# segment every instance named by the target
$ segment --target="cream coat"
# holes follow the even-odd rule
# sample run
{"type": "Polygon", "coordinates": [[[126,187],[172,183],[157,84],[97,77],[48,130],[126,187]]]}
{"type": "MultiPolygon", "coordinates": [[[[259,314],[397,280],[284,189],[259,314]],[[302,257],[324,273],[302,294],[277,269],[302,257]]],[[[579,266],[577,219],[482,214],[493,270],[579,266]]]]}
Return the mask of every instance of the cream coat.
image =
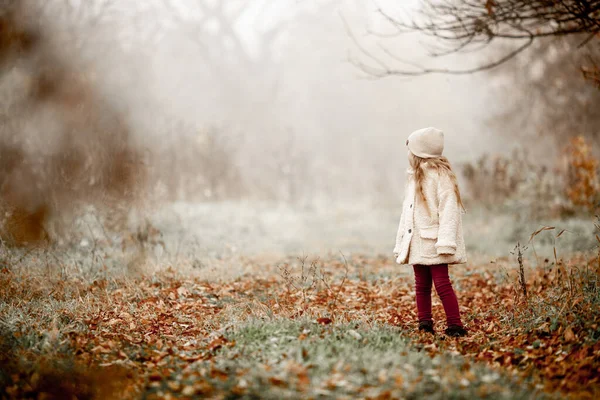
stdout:
{"type": "Polygon", "coordinates": [[[427,204],[416,194],[414,172],[409,168],[408,173],[404,199],[394,252],[397,256],[396,262],[400,264],[421,265],[452,264],[459,264],[467,261],[463,235],[461,209],[457,199],[451,179],[446,175],[430,168],[425,164],[425,178],[423,184],[424,193],[427,204]]]}

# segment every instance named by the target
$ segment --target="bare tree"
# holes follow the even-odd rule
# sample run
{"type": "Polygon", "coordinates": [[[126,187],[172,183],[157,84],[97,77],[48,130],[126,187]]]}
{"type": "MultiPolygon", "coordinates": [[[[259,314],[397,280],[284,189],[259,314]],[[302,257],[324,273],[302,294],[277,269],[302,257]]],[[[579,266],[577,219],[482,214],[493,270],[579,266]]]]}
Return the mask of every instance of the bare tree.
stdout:
{"type": "MultiPolygon", "coordinates": [[[[583,48],[577,49],[581,41],[576,37],[565,37],[560,39],[546,38],[535,42],[527,52],[502,68],[488,72],[487,77],[491,82],[500,82],[495,87],[494,97],[501,112],[488,120],[488,127],[503,136],[510,132],[522,138],[526,132],[530,134],[533,143],[541,137],[553,139],[558,149],[565,145],[565,137],[583,135],[594,141],[600,136],[600,115],[597,110],[600,99],[600,91],[581,77],[581,66],[587,63],[593,65],[591,60],[600,59],[600,47],[589,43],[583,48]]],[[[590,68],[590,80],[593,72],[590,68]]]]}
{"type": "MultiPolygon", "coordinates": [[[[382,9],[378,11],[396,30],[394,35],[412,32],[418,32],[435,39],[429,49],[433,57],[440,57],[456,53],[478,51],[500,41],[517,42],[495,60],[463,69],[430,68],[402,59],[388,50],[384,49],[391,61],[386,61],[372,53],[356,41],[361,53],[369,62],[354,60],[355,64],[368,74],[377,77],[396,75],[416,76],[434,73],[455,74],[468,74],[492,69],[508,61],[531,46],[538,39],[549,37],[581,36],[580,46],[584,45],[595,38],[600,32],[600,0],[485,0],[478,1],[468,0],[422,0],[420,10],[416,17],[406,20],[394,17],[382,9]]],[[[390,33],[385,35],[374,33],[376,35],[389,37],[390,33]]]]}
{"type": "Polygon", "coordinates": [[[251,90],[254,109],[257,102],[271,103],[280,85],[281,73],[279,69],[277,54],[286,34],[303,18],[311,18],[318,12],[334,6],[336,2],[332,0],[324,0],[294,4],[293,11],[282,12],[280,7],[283,2],[275,2],[267,0],[224,0],[220,1],[192,0],[185,2],[186,8],[178,7],[175,0],[160,0],[165,11],[164,18],[170,21],[170,26],[193,44],[201,57],[213,78],[224,85],[223,90],[228,99],[241,98],[240,91],[251,90]]]}

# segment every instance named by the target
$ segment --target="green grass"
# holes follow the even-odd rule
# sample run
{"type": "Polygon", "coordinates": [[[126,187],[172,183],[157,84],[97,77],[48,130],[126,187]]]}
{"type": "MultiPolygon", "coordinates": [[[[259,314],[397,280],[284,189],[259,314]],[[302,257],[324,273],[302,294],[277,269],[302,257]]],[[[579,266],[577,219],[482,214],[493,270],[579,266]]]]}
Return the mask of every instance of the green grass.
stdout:
{"type": "MultiPolygon", "coordinates": [[[[433,357],[411,345],[401,331],[388,326],[322,326],[310,321],[273,320],[269,321],[250,321],[229,331],[225,337],[236,344],[219,349],[213,361],[195,363],[191,369],[175,375],[171,379],[193,387],[196,378],[201,377],[228,394],[224,398],[265,399],[321,398],[376,398],[387,395],[395,398],[462,399],[485,398],[491,396],[496,399],[528,399],[541,394],[515,378],[485,366],[471,363],[461,356],[448,354],[433,357]]],[[[155,385],[151,392],[163,395],[169,386],[167,381],[155,385]]]]}

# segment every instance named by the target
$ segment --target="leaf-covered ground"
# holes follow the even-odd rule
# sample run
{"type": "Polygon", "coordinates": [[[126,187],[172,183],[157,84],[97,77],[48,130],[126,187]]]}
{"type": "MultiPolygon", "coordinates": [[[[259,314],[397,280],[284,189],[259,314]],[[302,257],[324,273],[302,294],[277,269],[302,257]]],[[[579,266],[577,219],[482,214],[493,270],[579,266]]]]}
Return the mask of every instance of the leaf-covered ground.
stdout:
{"type": "Polygon", "coordinates": [[[434,299],[437,336],[417,332],[413,277],[386,258],[355,257],[331,257],[325,260],[287,259],[273,264],[250,262],[241,278],[216,280],[169,269],[135,278],[107,279],[86,282],[74,276],[28,273],[4,267],[0,273],[0,398],[240,398],[450,398],[598,398],[600,394],[600,260],[581,257],[564,263],[543,262],[538,267],[526,266],[527,299],[522,292],[517,271],[508,260],[483,265],[453,266],[451,273],[469,335],[456,340],[445,337],[442,305],[434,299]]]}

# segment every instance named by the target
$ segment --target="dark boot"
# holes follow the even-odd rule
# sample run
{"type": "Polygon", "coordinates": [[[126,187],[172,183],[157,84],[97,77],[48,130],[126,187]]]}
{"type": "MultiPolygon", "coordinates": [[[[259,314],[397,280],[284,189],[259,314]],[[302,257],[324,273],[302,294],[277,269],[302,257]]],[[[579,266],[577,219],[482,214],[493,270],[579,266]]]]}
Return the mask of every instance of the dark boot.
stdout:
{"type": "Polygon", "coordinates": [[[448,336],[453,337],[462,337],[467,335],[467,332],[465,328],[461,326],[455,325],[451,325],[445,330],[445,334],[448,336]]]}
{"type": "Polygon", "coordinates": [[[423,321],[419,322],[419,331],[424,331],[428,333],[435,334],[433,323],[432,321],[423,321]]]}

